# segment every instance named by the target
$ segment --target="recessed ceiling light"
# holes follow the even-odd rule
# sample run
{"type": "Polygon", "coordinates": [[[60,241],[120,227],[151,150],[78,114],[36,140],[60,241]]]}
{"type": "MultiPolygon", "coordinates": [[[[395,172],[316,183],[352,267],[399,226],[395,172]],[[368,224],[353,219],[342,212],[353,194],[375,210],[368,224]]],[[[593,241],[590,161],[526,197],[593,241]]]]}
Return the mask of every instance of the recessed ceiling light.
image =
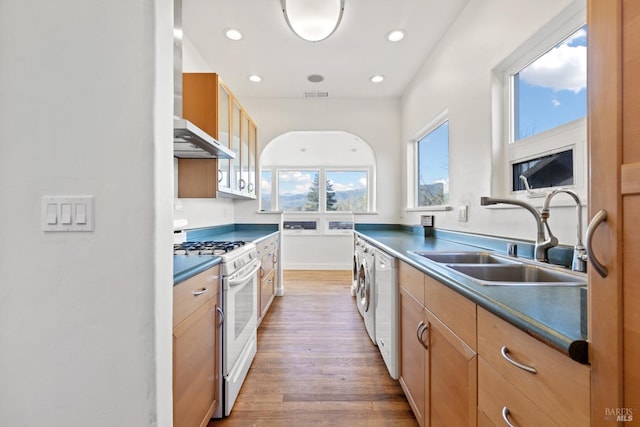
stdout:
{"type": "Polygon", "coordinates": [[[388,33],[386,37],[389,41],[393,42],[397,42],[403,39],[405,34],[404,35],[404,31],[400,30],[393,30],[388,33]]]}
{"type": "Polygon", "coordinates": [[[260,82],[262,81],[262,77],[254,74],[255,75],[251,75],[248,77],[250,81],[255,82],[260,82]]]}
{"type": "Polygon", "coordinates": [[[232,28],[226,28],[224,32],[225,36],[231,40],[237,41],[238,40],[242,39],[243,36],[239,30],[232,28]]]}
{"type": "Polygon", "coordinates": [[[370,81],[374,83],[379,83],[383,81],[384,80],[384,76],[380,75],[375,75],[371,77],[370,76],[370,81]]]}
{"type": "Polygon", "coordinates": [[[320,82],[324,80],[324,76],[318,74],[308,75],[308,81],[315,83],[316,83],[320,82]]]}

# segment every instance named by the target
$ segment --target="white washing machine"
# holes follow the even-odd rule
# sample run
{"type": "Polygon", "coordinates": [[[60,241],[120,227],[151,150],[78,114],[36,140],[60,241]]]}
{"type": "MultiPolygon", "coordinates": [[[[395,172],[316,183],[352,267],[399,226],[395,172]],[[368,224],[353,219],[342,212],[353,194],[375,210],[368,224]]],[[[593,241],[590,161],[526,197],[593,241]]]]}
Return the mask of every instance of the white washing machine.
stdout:
{"type": "Polygon", "coordinates": [[[356,297],[358,309],[363,317],[366,330],[373,343],[376,344],[375,327],[375,304],[376,306],[375,295],[376,297],[374,276],[375,268],[375,250],[373,246],[369,245],[365,242],[362,253],[358,277],[358,283],[356,291],[356,297]]]}
{"type": "Polygon", "coordinates": [[[376,295],[375,320],[375,334],[377,344],[391,377],[399,380],[400,373],[399,350],[399,290],[396,276],[397,268],[397,259],[382,251],[375,250],[375,270],[374,274],[376,295]]]}
{"type": "Polygon", "coordinates": [[[354,234],[354,246],[353,267],[353,271],[351,291],[351,295],[354,296],[356,295],[358,284],[358,279],[360,267],[360,261],[363,255],[364,241],[358,236],[354,234]]]}

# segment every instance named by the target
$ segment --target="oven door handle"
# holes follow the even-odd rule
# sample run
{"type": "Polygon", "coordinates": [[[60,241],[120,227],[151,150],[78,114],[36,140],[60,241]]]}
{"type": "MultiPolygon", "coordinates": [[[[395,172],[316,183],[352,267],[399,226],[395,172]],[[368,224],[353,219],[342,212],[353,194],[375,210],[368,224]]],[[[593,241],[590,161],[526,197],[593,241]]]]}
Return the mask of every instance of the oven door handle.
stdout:
{"type": "Polygon", "coordinates": [[[257,272],[260,268],[262,263],[258,263],[249,273],[242,277],[237,279],[229,280],[229,286],[232,287],[240,285],[245,283],[251,279],[257,272]]]}

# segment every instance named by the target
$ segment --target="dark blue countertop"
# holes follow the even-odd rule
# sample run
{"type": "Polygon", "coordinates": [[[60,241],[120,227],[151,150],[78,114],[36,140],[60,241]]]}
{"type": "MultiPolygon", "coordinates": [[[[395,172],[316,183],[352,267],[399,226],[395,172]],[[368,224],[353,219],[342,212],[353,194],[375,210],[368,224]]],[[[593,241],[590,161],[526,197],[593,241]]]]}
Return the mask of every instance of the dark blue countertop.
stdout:
{"type": "Polygon", "coordinates": [[[174,275],[174,286],[186,280],[191,277],[204,271],[220,263],[222,259],[218,256],[178,255],[174,255],[173,267],[174,275]]]}
{"type": "MultiPolygon", "coordinates": [[[[462,240],[466,243],[455,242],[455,233],[441,235],[436,231],[436,237],[426,237],[421,227],[418,231],[405,227],[390,229],[360,228],[356,227],[356,231],[366,240],[388,253],[420,270],[484,308],[541,341],[559,350],[578,362],[588,363],[587,336],[583,333],[586,319],[586,301],[581,300],[580,287],[547,286],[482,286],[462,276],[453,274],[445,267],[414,254],[409,251],[450,251],[486,249],[492,245],[483,245],[482,236],[475,242],[466,238],[462,240]]],[[[502,246],[506,246],[506,240],[502,246]]]]}
{"type": "MultiPolygon", "coordinates": [[[[187,240],[194,241],[206,241],[210,240],[221,241],[240,241],[238,240],[257,242],[266,238],[278,232],[278,225],[266,224],[237,224],[233,225],[217,226],[191,230],[187,230],[187,240]]],[[[197,274],[202,272],[220,263],[222,259],[218,256],[212,256],[174,255],[174,262],[173,266],[174,278],[174,286],[197,274]]]]}

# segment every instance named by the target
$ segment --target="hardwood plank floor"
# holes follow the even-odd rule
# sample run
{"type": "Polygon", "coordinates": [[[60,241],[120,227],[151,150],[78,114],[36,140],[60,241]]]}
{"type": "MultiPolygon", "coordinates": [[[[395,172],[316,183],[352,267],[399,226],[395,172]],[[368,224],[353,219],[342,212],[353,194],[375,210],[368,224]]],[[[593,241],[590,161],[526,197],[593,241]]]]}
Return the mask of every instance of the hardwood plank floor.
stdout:
{"type": "Polygon", "coordinates": [[[258,331],[258,352],[230,416],[221,420],[212,420],[207,427],[229,426],[290,427],[321,426],[376,427],[380,426],[413,427],[418,425],[405,398],[399,383],[391,378],[380,354],[369,338],[350,292],[351,276],[350,271],[284,271],[285,296],[276,298],[258,331]]]}

